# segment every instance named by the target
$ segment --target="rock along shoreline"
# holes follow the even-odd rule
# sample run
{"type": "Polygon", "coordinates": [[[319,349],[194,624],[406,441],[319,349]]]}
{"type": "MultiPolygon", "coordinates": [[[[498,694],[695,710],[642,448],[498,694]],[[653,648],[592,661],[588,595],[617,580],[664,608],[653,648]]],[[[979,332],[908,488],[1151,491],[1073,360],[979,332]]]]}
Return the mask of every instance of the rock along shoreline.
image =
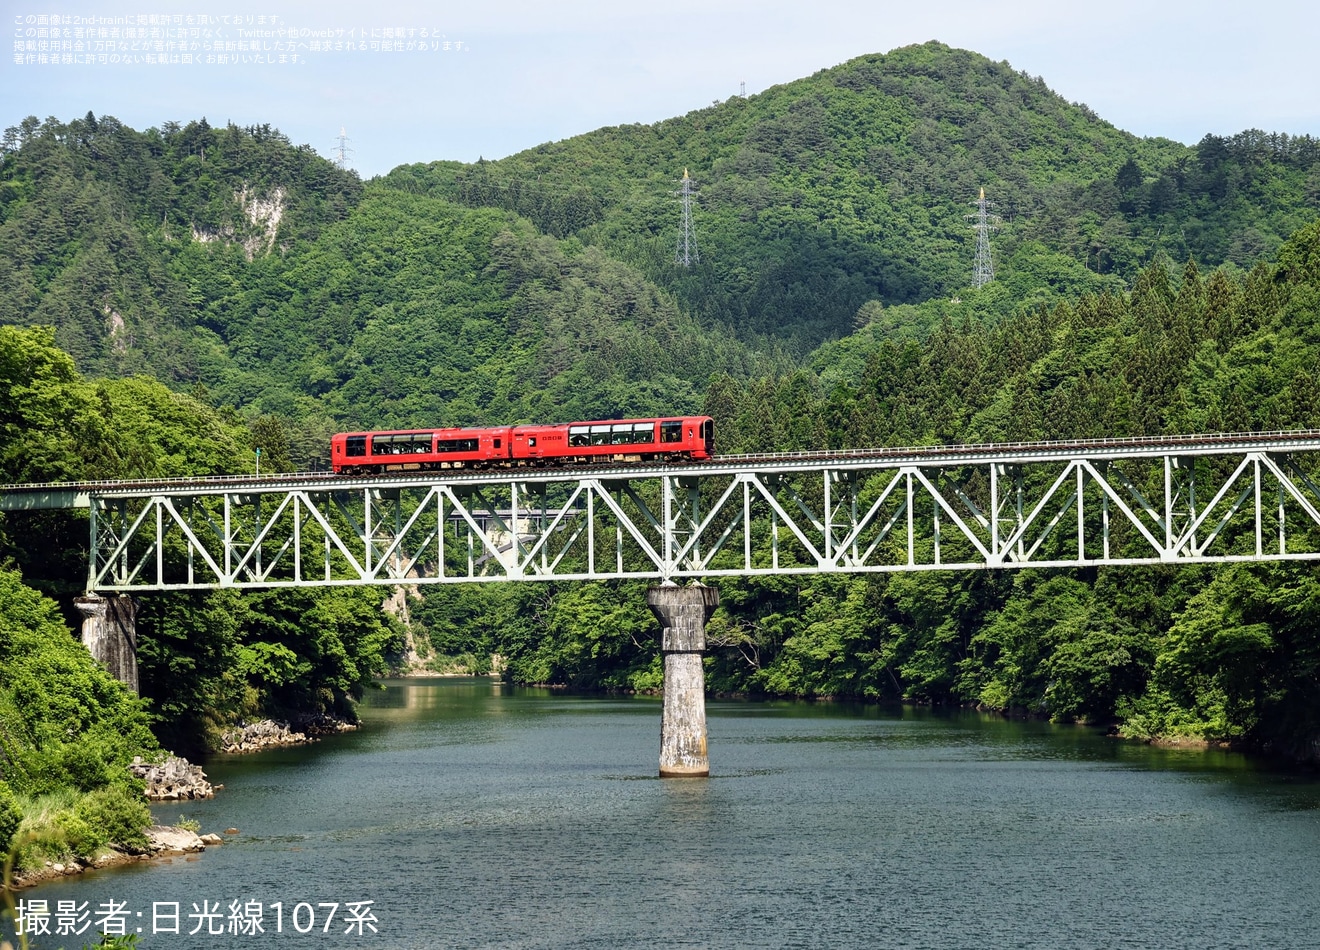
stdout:
{"type": "Polygon", "coordinates": [[[149,763],[136,756],[129,768],[131,773],[144,781],[146,798],[153,802],[198,800],[212,798],[216,787],[208,780],[203,769],[183,758],[171,755],[159,763],[149,763]]]}
{"type": "MultiPolygon", "coordinates": [[[[138,862],[192,855],[202,852],[209,846],[224,844],[225,839],[216,833],[200,834],[182,827],[153,825],[145,829],[146,843],[143,848],[131,850],[107,849],[88,860],[72,859],[65,861],[46,862],[44,866],[15,874],[12,881],[13,890],[27,889],[62,877],[78,875],[88,871],[116,867],[138,862]]],[[[237,829],[226,829],[227,836],[239,834],[237,829]]]]}
{"type": "Polygon", "coordinates": [[[301,720],[294,724],[267,719],[250,723],[244,722],[223,732],[221,736],[221,747],[219,751],[226,754],[238,754],[261,751],[265,749],[306,744],[326,736],[357,729],[358,725],[326,715],[319,715],[301,720]]]}
{"type": "MultiPolygon", "coordinates": [[[[357,725],[327,716],[317,716],[303,721],[296,729],[288,723],[266,719],[250,723],[242,723],[222,733],[220,752],[224,754],[246,754],[273,748],[308,744],[324,736],[357,729],[357,725]]],[[[148,762],[136,756],[130,766],[131,773],[144,781],[146,798],[152,802],[166,802],[210,799],[223,785],[212,785],[202,768],[181,757],[170,755],[160,762],[148,762]]]]}

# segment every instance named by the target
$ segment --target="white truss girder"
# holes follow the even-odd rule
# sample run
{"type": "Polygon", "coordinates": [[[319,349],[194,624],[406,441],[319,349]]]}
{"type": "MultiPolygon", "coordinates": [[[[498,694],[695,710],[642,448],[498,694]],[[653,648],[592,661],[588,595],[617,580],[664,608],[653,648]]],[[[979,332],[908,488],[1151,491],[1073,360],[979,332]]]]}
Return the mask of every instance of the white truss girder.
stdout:
{"type": "Polygon", "coordinates": [[[1303,438],[1165,445],[1134,441],[1126,452],[1111,445],[1033,446],[1017,453],[1000,446],[811,459],[799,457],[724,459],[704,465],[614,468],[606,471],[451,472],[372,479],[303,476],[296,485],[271,482],[89,488],[91,512],[89,590],[104,592],[173,589],[641,578],[673,580],[761,574],[842,573],[1208,562],[1320,558],[1320,491],[1312,474],[1320,461],[1320,435],[1303,438]]]}

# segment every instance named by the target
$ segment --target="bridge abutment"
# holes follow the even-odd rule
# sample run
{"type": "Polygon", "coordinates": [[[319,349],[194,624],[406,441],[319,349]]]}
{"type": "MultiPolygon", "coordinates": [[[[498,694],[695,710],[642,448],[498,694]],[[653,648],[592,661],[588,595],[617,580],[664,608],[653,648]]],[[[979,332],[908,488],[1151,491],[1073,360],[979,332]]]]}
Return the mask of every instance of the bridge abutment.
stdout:
{"type": "Polygon", "coordinates": [[[139,692],[139,683],[136,653],[136,605],[130,596],[124,595],[108,598],[91,595],[75,598],[75,605],[83,617],[81,636],[82,641],[94,658],[135,694],[139,692]]]}
{"type": "Polygon", "coordinates": [[[653,587],[648,589],[647,603],[662,625],[662,652],[664,664],[664,693],[659,770],[660,777],[703,777],[709,775],[704,690],[703,654],[705,649],[705,624],[719,602],[718,589],[711,587],[694,585],[653,587]]]}

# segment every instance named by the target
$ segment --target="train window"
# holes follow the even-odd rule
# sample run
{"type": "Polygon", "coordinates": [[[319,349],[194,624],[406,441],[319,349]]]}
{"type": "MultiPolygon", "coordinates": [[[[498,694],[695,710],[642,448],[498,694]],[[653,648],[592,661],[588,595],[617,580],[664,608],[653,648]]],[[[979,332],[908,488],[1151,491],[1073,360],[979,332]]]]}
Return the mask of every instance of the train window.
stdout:
{"type": "Polygon", "coordinates": [[[359,457],[367,455],[367,437],[363,435],[349,436],[346,439],[346,455],[352,457],[359,457]]]}
{"type": "MultiPolygon", "coordinates": [[[[535,447],[537,443],[537,438],[534,436],[528,436],[527,443],[528,447],[535,447]]],[[[498,440],[496,445],[498,448],[498,440]]]]}
{"type": "Polygon", "coordinates": [[[436,451],[443,453],[472,452],[478,451],[478,440],[474,438],[472,439],[457,439],[439,440],[436,445],[436,451]]]}
{"type": "Polygon", "coordinates": [[[593,446],[610,445],[610,425],[594,425],[590,427],[590,444],[593,446]]]}
{"type": "Polygon", "coordinates": [[[431,452],[431,435],[424,433],[399,433],[397,434],[377,435],[372,438],[372,453],[378,455],[425,454],[431,452]]]}
{"type": "Polygon", "coordinates": [[[612,426],[611,438],[610,443],[616,445],[624,445],[632,443],[632,425],[629,423],[617,424],[612,426]]]}
{"type": "Polygon", "coordinates": [[[683,425],[681,421],[666,421],[660,423],[660,441],[663,443],[680,443],[683,439],[682,429],[683,425]]]}
{"type": "MultiPolygon", "coordinates": [[[[501,448],[502,440],[499,438],[495,438],[493,441],[493,448],[497,449],[501,448]]],[[[531,441],[529,444],[533,444],[531,441]]]]}
{"type": "Polygon", "coordinates": [[[588,427],[584,426],[572,426],[569,430],[569,447],[582,447],[590,444],[589,433],[588,427]]]}
{"type": "Polygon", "coordinates": [[[633,441],[636,443],[655,443],[655,427],[654,423],[635,423],[633,426],[633,441]]]}

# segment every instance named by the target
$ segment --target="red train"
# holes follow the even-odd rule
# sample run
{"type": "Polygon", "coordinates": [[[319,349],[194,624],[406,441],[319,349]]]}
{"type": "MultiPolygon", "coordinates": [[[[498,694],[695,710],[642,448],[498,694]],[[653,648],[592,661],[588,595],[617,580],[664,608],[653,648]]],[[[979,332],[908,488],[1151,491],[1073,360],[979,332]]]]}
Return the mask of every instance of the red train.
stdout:
{"type": "Polygon", "coordinates": [[[710,417],[694,416],[476,428],[406,430],[335,434],[331,440],[331,465],[334,473],[349,473],[578,464],[597,462],[641,462],[653,460],[705,460],[711,458],[714,446],[713,422],[710,417]]]}

